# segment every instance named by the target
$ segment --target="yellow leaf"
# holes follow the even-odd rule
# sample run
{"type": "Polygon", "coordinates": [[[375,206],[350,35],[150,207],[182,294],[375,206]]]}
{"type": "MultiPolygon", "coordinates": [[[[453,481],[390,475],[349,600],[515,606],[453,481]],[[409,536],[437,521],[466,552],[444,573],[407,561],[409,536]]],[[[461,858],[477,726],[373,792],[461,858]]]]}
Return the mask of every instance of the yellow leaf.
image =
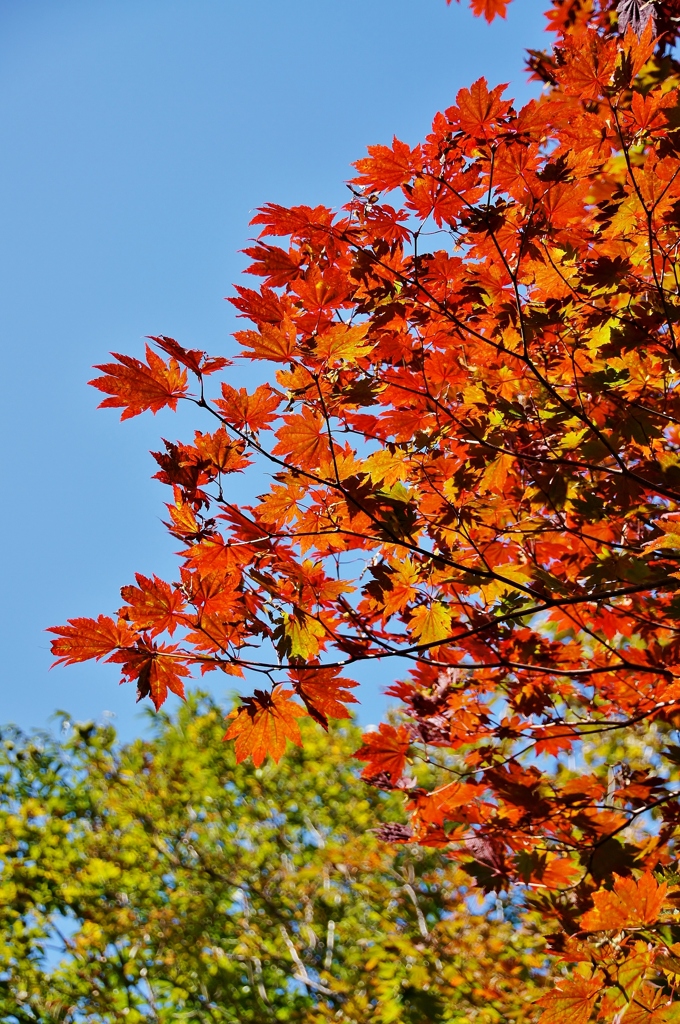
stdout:
{"type": "Polygon", "coordinates": [[[482,388],[474,384],[465,388],[463,392],[463,401],[465,405],[473,405],[475,404],[488,405],[488,400],[486,395],[482,388]]]}
{"type": "Polygon", "coordinates": [[[320,649],[320,639],[325,636],[325,630],[321,623],[298,610],[295,614],[284,616],[284,629],[290,643],[290,658],[300,658],[306,661],[316,657],[320,649]]]}
{"type": "Polygon", "coordinates": [[[588,432],[589,427],[584,429],[571,431],[567,432],[563,437],[560,443],[561,450],[570,450],[576,448],[581,442],[588,432]]]}
{"type": "Polygon", "coordinates": [[[680,960],[678,957],[669,955],[661,955],[656,958],[655,964],[666,972],[671,973],[677,976],[680,976],[680,960]]]}
{"type": "Polygon", "coordinates": [[[592,353],[610,342],[612,325],[616,322],[610,318],[605,324],[597,328],[591,332],[590,337],[587,343],[587,347],[592,353]]]}
{"type": "Polygon", "coordinates": [[[341,324],[335,324],[326,330],[316,340],[316,355],[330,363],[344,362],[349,363],[354,363],[360,358],[364,357],[371,350],[372,346],[364,342],[368,324],[352,326],[341,324]]]}
{"type": "Polygon", "coordinates": [[[447,639],[451,631],[451,612],[439,602],[435,601],[431,605],[418,607],[412,616],[409,624],[411,632],[421,644],[428,644],[447,639]]]}
{"type": "Polygon", "coordinates": [[[680,550],[680,520],[677,513],[672,513],[665,519],[657,519],[655,526],[663,531],[663,535],[652,540],[644,545],[644,551],[649,552],[664,549],[671,549],[680,550]]]}
{"type": "Polygon", "coordinates": [[[501,454],[489,464],[486,467],[479,482],[478,489],[479,493],[502,493],[505,486],[508,474],[514,463],[514,457],[506,454],[501,454]]]}
{"type": "Polygon", "coordinates": [[[461,492],[454,479],[449,478],[444,481],[442,488],[442,492],[445,498],[450,502],[455,502],[461,492]]]}
{"type": "Polygon", "coordinates": [[[513,400],[521,384],[521,379],[518,375],[516,370],[512,370],[506,366],[501,366],[499,370],[495,373],[494,389],[502,398],[509,401],[513,400]]]}
{"type": "Polygon", "coordinates": [[[369,474],[373,483],[377,487],[382,484],[388,488],[392,487],[396,482],[405,480],[408,476],[409,470],[409,465],[401,453],[393,455],[387,448],[371,454],[365,461],[362,468],[369,474]]]}
{"type": "Polygon", "coordinates": [[[528,564],[507,563],[493,567],[493,572],[503,579],[496,579],[483,584],[480,588],[486,602],[491,603],[505,594],[520,589],[512,584],[526,585],[531,582],[532,578],[528,564]]]}

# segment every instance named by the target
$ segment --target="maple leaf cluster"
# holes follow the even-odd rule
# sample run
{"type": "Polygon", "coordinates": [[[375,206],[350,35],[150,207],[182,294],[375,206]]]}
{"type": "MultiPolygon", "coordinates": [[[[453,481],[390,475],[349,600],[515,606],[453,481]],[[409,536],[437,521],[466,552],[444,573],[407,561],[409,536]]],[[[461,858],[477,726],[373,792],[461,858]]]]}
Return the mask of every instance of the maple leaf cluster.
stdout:
{"type": "MultiPolygon", "coordinates": [[[[260,288],[237,287],[232,303],[250,325],[234,335],[245,358],[272,365],[273,380],[250,393],[225,381],[218,396],[206,397],[204,378],[229,364],[157,337],[145,363],[120,355],[94,383],[127,416],[192,400],[216,428],[156,453],[160,479],[172,488],[168,528],[182,545],[178,582],[138,577],[115,618],[77,619],[55,630],[54,652],[62,663],[107,657],[158,706],[194,667],[263,679],[235,712],[228,730],[239,758],[280,757],[305,712],[322,724],[350,713],[353,664],[392,661],[409,672],[387,692],[401,702],[405,720],[368,734],[359,753],[371,783],[407,791],[412,823],[406,841],[444,848],[490,891],[520,885],[555,928],[554,945],[579,969],[544,1002],[544,1020],[587,1020],[602,1002],[624,1021],[669,1019],[667,991],[648,980],[671,963],[662,924],[674,909],[650,872],[670,870],[677,855],[678,791],[661,760],[616,777],[611,765],[583,761],[582,742],[644,728],[672,731],[680,720],[680,285],[678,259],[680,244],[680,69],[672,56],[679,4],[615,6],[599,0],[555,0],[547,16],[558,42],[549,54],[530,54],[530,66],[549,88],[521,109],[481,78],[436,116],[425,142],[373,146],[357,164],[349,202],[338,214],[323,207],[265,205],[253,219],[261,234],[246,251],[260,288]],[[227,500],[226,476],[247,471],[253,458],[273,469],[273,484],[250,506],[227,500]],[[422,786],[410,764],[455,759],[454,775],[444,785],[422,786]],[[557,764],[570,766],[567,781],[555,782],[557,764]]],[[[475,14],[505,15],[506,3],[472,1],[475,14]]]]}

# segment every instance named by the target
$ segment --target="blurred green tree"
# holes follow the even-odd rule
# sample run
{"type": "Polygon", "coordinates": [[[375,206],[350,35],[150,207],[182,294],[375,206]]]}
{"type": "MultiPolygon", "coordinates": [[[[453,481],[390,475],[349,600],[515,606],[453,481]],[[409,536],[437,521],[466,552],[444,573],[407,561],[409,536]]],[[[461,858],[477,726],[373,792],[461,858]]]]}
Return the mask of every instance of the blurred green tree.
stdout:
{"type": "Polygon", "coordinates": [[[468,877],[456,866],[442,861],[440,851],[383,843],[370,828],[380,817],[397,836],[404,820],[402,796],[359,785],[350,757],[360,738],[351,722],[324,734],[305,727],[305,748],[291,750],[279,765],[236,764],[232,746],[220,743],[224,714],[207,696],[191,697],[175,716],[158,715],[151,738],[119,746],[112,726],[75,725],[62,743],[47,735],[25,736],[11,728],[3,730],[0,765],[0,1019],[12,1024],[87,1022],[196,1021],[217,1024],[276,1021],[353,1024],[401,1022],[524,1022],[545,983],[543,941],[533,923],[517,924],[511,908],[474,913],[468,877]]]}

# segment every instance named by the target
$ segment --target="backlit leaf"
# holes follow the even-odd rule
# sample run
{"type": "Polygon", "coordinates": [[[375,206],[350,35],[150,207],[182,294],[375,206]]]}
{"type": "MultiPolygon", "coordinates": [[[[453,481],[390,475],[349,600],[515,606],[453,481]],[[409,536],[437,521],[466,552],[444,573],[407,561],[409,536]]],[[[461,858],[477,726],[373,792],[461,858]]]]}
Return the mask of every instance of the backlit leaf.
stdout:
{"type": "Polygon", "coordinates": [[[184,663],[176,645],[155,644],[151,646],[140,642],[134,650],[125,650],[114,653],[109,660],[121,664],[124,681],[135,681],[137,685],[137,702],[149,696],[157,711],[164,704],[169,691],[184,699],[185,695],[183,679],[190,675],[190,671],[184,663]]]}
{"type": "Polygon", "coordinates": [[[613,891],[598,891],[593,894],[594,908],[583,916],[582,925],[586,931],[613,931],[623,928],[641,927],[655,924],[667,894],[667,883],[659,884],[651,873],[647,872],[636,882],[635,878],[615,876],[613,891]]]}
{"type": "Polygon", "coordinates": [[[328,455],[329,445],[324,422],[320,416],[305,406],[301,415],[296,414],[284,417],[284,425],[275,432],[279,442],[273,449],[274,453],[289,458],[297,465],[305,469],[311,469],[317,466],[324,457],[328,455]]]}
{"type": "Polygon", "coordinates": [[[384,772],[389,776],[392,782],[396,782],[402,773],[406,762],[406,758],[411,742],[408,732],[404,726],[394,727],[385,723],[381,723],[378,730],[363,734],[363,744],[353,756],[358,759],[368,762],[362,773],[363,776],[369,778],[384,772]]]}
{"type": "Polygon", "coordinates": [[[588,1024],[598,996],[604,984],[598,975],[589,979],[580,977],[560,982],[553,990],[536,1001],[536,1005],[542,1008],[542,1013],[539,1019],[541,1024],[575,1024],[588,1024]]]}
{"type": "Polygon", "coordinates": [[[426,645],[447,639],[451,632],[451,622],[452,616],[450,610],[437,601],[427,605],[418,607],[413,614],[410,621],[410,630],[419,643],[426,645]]]}
{"type": "Polygon", "coordinates": [[[131,646],[135,640],[135,635],[126,623],[120,619],[116,622],[108,616],[99,615],[97,619],[87,618],[77,618],[68,620],[68,625],[60,627],[50,627],[49,631],[57,635],[57,639],[51,642],[52,653],[56,656],[55,664],[72,664],[91,659],[100,660],[118,649],[131,646]]]}
{"type": "Polygon", "coordinates": [[[296,691],[303,701],[310,715],[327,728],[328,719],[347,719],[351,715],[346,705],[359,703],[350,690],[358,685],[352,680],[339,676],[336,669],[311,668],[307,669],[302,668],[291,671],[291,677],[296,691]]]}
{"type": "Polygon", "coordinates": [[[234,719],[224,736],[225,740],[234,740],[237,764],[251,756],[255,765],[260,766],[268,754],[277,763],[283,754],[288,740],[299,746],[302,742],[297,719],[307,714],[306,710],[291,699],[294,692],[277,686],[272,692],[256,690],[252,697],[244,699],[240,708],[231,715],[234,719]]]}
{"type": "Polygon", "coordinates": [[[260,385],[250,396],[245,388],[235,389],[230,384],[222,383],[222,398],[215,401],[217,407],[224,416],[228,423],[241,430],[245,428],[256,431],[270,428],[274,412],[280,404],[282,398],[267,385],[260,385]]]}
{"type": "Polygon", "coordinates": [[[474,14],[477,16],[483,15],[489,24],[497,16],[505,19],[508,4],[511,0],[471,0],[470,5],[474,14]]]}
{"type": "Polygon", "coordinates": [[[156,576],[151,579],[136,573],[137,586],[126,586],[121,589],[121,595],[129,607],[125,611],[124,617],[132,620],[137,629],[150,631],[151,635],[155,636],[167,630],[172,635],[180,621],[180,617],[184,607],[184,602],[179,591],[156,576]]]}
{"type": "Polygon", "coordinates": [[[155,413],[165,406],[175,409],[177,402],[187,391],[186,370],[181,370],[175,358],[166,363],[146,345],[146,364],[133,357],[112,353],[118,362],[95,366],[105,375],[88,382],[93,386],[111,396],[100,402],[100,407],[122,407],[121,419],[127,419],[148,410],[155,413]]]}

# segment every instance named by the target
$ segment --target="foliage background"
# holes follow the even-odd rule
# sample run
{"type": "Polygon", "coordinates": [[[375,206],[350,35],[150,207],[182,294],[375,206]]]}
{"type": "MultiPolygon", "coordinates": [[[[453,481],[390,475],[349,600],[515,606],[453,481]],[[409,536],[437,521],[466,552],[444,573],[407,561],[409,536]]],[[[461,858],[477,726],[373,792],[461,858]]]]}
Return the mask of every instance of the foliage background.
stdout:
{"type": "Polygon", "coordinates": [[[520,925],[511,906],[480,915],[468,878],[437,851],[385,845],[371,831],[377,820],[400,822],[404,813],[402,800],[360,783],[349,756],[359,743],[359,730],[349,722],[325,735],[306,724],[304,750],[291,749],[280,765],[235,764],[233,745],[221,744],[222,714],[212,701],[191,699],[174,718],[161,711],[150,739],[119,747],[113,728],[64,722],[63,741],[5,730],[0,745],[0,1019],[10,1024],[131,1024],[194,1021],[210,1024],[285,1021],[309,1024],[424,1024],[516,1024],[533,1018],[529,1005],[546,981],[545,945],[530,914],[520,925]]]}

